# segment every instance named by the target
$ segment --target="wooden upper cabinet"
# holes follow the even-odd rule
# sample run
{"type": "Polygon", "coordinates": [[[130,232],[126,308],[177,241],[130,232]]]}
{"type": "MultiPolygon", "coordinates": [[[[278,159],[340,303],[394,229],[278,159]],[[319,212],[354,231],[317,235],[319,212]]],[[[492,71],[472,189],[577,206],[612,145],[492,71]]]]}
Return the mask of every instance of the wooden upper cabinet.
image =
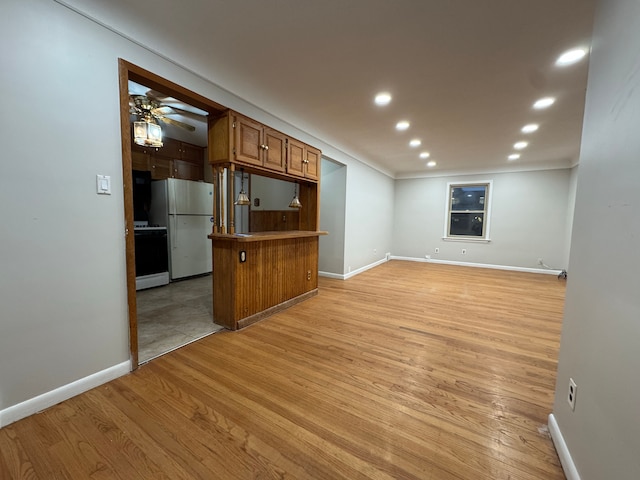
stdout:
{"type": "Polygon", "coordinates": [[[234,125],[234,154],[235,160],[252,165],[263,166],[263,148],[264,144],[263,137],[263,127],[261,124],[241,115],[236,115],[234,125]]]}
{"type": "Polygon", "coordinates": [[[204,180],[204,148],[199,146],[164,137],[162,147],[157,148],[137,145],[132,142],[131,154],[132,158],[132,169],[150,171],[153,179],[178,178],[199,181],[204,180]]]}
{"type": "Polygon", "coordinates": [[[287,173],[298,176],[304,177],[305,144],[289,137],[288,143],[287,173]]]}
{"type": "Polygon", "coordinates": [[[183,142],[182,142],[180,147],[181,151],[181,155],[180,159],[184,161],[189,162],[200,165],[204,168],[204,148],[202,147],[183,142]]]}
{"type": "Polygon", "coordinates": [[[230,162],[251,167],[256,167],[257,172],[284,174],[284,178],[293,176],[318,181],[320,151],[303,143],[291,138],[280,132],[233,111],[228,111],[218,117],[210,119],[209,128],[209,162],[213,164],[221,163],[225,164],[230,162]]]}
{"type": "Polygon", "coordinates": [[[145,152],[134,150],[132,149],[131,155],[132,161],[132,169],[142,171],[150,171],[150,154],[145,152]]]}
{"type": "Polygon", "coordinates": [[[314,180],[318,180],[321,151],[304,143],[294,139],[288,138],[288,152],[287,173],[301,177],[314,180]]]}
{"type": "Polygon", "coordinates": [[[172,138],[165,137],[163,140],[163,146],[159,148],[155,149],[154,155],[170,159],[181,159],[181,142],[172,138]]]}
{"type": "Polygon", "coordinates": [[[287,136],[277,131],[265,126],[264,131],[264,157],[264,166],[272,170],[283,172],[285,171],[287,147],[286,149],[287,136]]]}
{"type": "Polygon", "coordinates": [[[305,177],[316,180],[319,179],[320,168],[321,158],[321,151],[313,147],[306,145],[306,166],[305,177]]]}
{"type": "Polygon", "coordinates": [[[286,136],[279,132],[243,116],[235,114],[234,131],[234,143],[235,153],[234,157],[236,161],[258,166],[263,166],[271,170],[284,172],[286,160],[286,136]]]}
{"type": "Polygon", "coordinates": [[[151,156],[150,160],[150,168],[152,179],[159,180],[169,178],[174,176],[173,173],[172,161],[171,159],[158,156],[151,156]]]}

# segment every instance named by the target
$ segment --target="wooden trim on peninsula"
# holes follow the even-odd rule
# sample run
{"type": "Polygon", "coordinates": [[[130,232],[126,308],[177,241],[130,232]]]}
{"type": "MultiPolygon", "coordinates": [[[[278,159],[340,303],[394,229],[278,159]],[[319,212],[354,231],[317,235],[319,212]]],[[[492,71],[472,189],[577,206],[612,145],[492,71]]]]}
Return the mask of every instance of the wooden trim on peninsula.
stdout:
{"type": "Polygon", "coordinates": [[[288,300],[282,303],[251,316],[243,318],[237,322],[238,329],[244,328],[248,326],[256,323],[274,314],[284,310],[304,301],[317,295],[318,295],[318,288],[288,300]]]}
{"type": "Polygon", "coordinates": [[[254,232],[246,234],[239,233],[235,234],[225,234],[213,233],[207,236],[210,240],[215,240],[245,242],[257,242],[275,240],[312,237],[318,237],[329,233],[325,231],[283,231],[261,232],[254,232]]]}

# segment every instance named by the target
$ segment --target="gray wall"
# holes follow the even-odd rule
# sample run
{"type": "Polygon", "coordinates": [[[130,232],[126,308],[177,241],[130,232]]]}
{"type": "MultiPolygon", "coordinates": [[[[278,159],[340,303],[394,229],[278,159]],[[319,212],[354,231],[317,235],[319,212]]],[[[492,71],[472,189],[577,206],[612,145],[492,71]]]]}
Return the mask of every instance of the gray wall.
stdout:
{"type": "MultiPolygon", "coordinates": [[[[124,215],[118,76],[117,62],[120,57],[312,145],[319,147],[325,154],[357,172],[365,171],[360,180],[351,180],[347,187],[353,192],[345,216],[355,230],[365,229],[365,233],[352,234],[346,252],[353,256],[361,236],[367,235],[368,244],[383,250],[390,247],[388,223],[370,220],[372,210],[393,203],[392,180],[314,136],[314,132],[304,132],[258,108],[260,98],[242,99],[50,0],[3,0],[0,18],[0,43],[3,47],[0,81],[4,113],[0,118],[3,143],[3,170],[0,179],[0,201],[4,207],[0,261],[0,411],[129,360],[129,349],[125,262],[124,215]],[[98,196],[95,192],[95,174],[112,176],[112,196],[98,196]],[[370,195],[368,180],[381,187],[374,202],[359,200],[370,195]]],[[[188,51],[173,58],[189,61],[188,51]]],[[[150,35],[162,36],[162,32],[150,31],[150,35]]]]}
{"type": "Polygon", "coordinates": [[[424,258],[429,254],[432,259],[526,268],[538,268],[537,259],[542,258],[545,263],[555,269],[567,268],[566,255],[568,205],[572,191],[570,187],[570,169],[540,171],[396,180],[393,246],[393,256],[424,258]],[[448,182],[481,182],[493,180],[490,238],[490,243],[443,241],[448,182]],[[466,248],[467,253],[462,256],[461,249],[466,248]],[[437,246],[439,253],[434,253],[437,246]]]}
{"type": "Polygon", "coordinates": [[[394,189],[394,180],[387,176],[361,163],[355,163],[347,166],[345,237],[345,255],[343,272],[347,274],[372,264],[385,258],[386,253],[391,252],[392,240],[394,189]]]}
{"type": "Polygon", "coordinates": [[[591,57],[571,249],[571,258],[557,380],[554,414],[582,480],[634,480],[640,478],[640,383],[637,378],[640,367],[640,282],[637,275],[640,270],[640,134],[640,3],[636,0],[601,0],[595,22],[593,50],[591,57]],[[570,376],[577,384],[576,406],[573,413],[565,399],[570,376]]]}
{"type": "Polygon", "coordinates": [[[258,175],[251,175],[251,185],[250,192],[247,184],[245,184],[249,193],[252,204],[252,210],[289,210],[288,206],[294,195],[295,183],[271,178],[258,175]],[[260,198],[260,207],[254,206],[253,202],[256,198],[260,198]]]}
{"type": "Polygon", "coordinates": [[[327,159],[323,157],[321,169],[321,193],[320,230],[326,231],[330,234],[319,238],[319,272],[342,275],[344,271],[345,244],[344,240],[345,234],[346,186],[346,175],[347,167],[327,159]]]}

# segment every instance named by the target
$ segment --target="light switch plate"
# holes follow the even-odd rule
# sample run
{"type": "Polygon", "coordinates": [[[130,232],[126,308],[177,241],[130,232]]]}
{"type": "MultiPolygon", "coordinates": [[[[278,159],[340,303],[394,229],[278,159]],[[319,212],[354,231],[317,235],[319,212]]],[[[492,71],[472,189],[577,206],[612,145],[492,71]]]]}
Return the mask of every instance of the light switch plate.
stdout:
{"type": "Polygon", "coordinates": [[[105,175],[101,175],[97,174],[96,177],[96,186],[97,194],[107,195],[111,195],[111,180],[110,176],[105,175]]]}

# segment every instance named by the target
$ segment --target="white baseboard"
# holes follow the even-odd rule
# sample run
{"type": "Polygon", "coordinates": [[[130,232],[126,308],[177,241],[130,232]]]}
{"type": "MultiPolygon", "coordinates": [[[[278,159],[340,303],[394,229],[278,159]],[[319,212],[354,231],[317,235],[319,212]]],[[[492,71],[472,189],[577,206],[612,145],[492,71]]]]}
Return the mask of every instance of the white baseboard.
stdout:
{"type": "Polygon", "coordinates": [[[559,275],[563,270],[556,270],[511,266],[501,265],[485,264],[466,262],[443,260],[409,257],[395,256],[391,256],[391,260],[399,260],[419,262],[441,264],[462,266],[493,269],[523,272],[556,275],[559,275]]]}
{"type": "Polygon", "coordinates": [[[339,274],[328,272],[319,271],[318,274],[319,276],[324,277],[343,280],[345,279],[345,276],[343,274],[339,274]]]}
{"type": "Polygon", "coordinates": [[[551,413],[548,418],[548,424],[550,433],[557,452],[567,480],[580,480],[580,476],[571,456],[570,452],[565,442],[554,415],[551,413]]]}
{"type": "Polygon", "coordinates": [[[324,277],[344,280],[348,279],[365,271],[387,262],[389,259],[389,257],[385,256],[386,257],[373,263],[365,266],[358,269],[345,274],[339,274],[319,271],[317,275],[324,277]]]}
{"type": "Polygon", "coordinates": [[[364,272],[377,266],[387,262],[388,260],[386,257],[382,259],[373,263],[360,268],[344,275],[345,280],[364,272]]]}
{"type": "Polygon", "coordinates": [[[128,374],[131,370],[131,361],[126,361],[78,380],[45,393],[0,411],[0,429],[12,423],[48,408],[72,397],[87,391],[121,376],[128,374]]]}

